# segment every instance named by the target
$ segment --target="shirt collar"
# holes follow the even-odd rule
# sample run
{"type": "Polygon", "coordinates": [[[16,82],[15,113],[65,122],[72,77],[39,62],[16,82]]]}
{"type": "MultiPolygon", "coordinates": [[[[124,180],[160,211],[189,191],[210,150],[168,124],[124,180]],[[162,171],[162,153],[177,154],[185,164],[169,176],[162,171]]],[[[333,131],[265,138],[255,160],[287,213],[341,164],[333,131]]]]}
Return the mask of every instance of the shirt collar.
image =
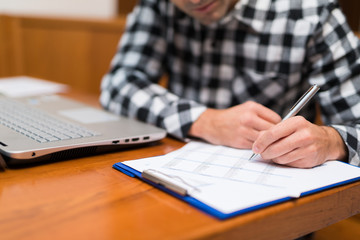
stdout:
{"type": "Polygon", "coordinates": [[[264,26],[266,19],[266,14],[269,10],[271,5],[271,0],[239,0],[235,5],[233,10],[228,13],[222,20],[220,20],[219,24],[224,24],[229,23],[232,19],[236,19],[241,22],[250,27],[257,32],[261,32],[264,26]]]}

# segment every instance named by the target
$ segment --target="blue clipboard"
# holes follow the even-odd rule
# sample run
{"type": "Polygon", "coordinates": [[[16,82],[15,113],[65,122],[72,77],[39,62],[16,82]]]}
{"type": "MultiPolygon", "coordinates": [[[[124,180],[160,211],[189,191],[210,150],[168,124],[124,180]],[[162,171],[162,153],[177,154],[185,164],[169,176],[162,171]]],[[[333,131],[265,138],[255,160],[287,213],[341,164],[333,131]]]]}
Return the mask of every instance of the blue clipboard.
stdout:
{"type": "MultiPolygon", "coordinates": [[[[226,219],[270,206],[290,200],[300,196],[301,197],[328,189],[360,180],[360,168],[341,161],[336,161],[335,165],[329,168],[329,173],[325,168],[325,176],[330,173],[333,174],[339,169],[343,169],[345,175],[336,179],[323,182],[302,188],[304,189],[300,195],[298,191],[294,196],[283,194],[279,194],[277,198],[271,198],[271,200],[255,202],[244,205],[244,207],[234,208],[230,208],[234,211],[228,212],[223,212],[221,207],[217,208],[216,205],[210,205],[197,199],[195,194],[192,195],[193,191],[196,187],[192,186],[185,179],[181,179],[181,176],[167,175],[166,171],[162,172],[150,167],[144,171],[136,169],[136,163],[132,169],[130,162],[128,165],[121,162],[113,164],[113,168],[129,176],[137,178],[171,195],[212,216],[222,220],[226,219]],[[349,175],[345,173],[346,171],[350,174],[349,175]]],[[[310,174],[316,179],[317,175],[316,171],[310,174]]],[[[307,177],[306,174],[300,176],[307,177]]],[[[208,200],[211,202],[212,198],[208,200]]],[[[206,144],[205,149],[208,147],[206,144]]],[[[189,149],[193,152],[192,148],[189,149]]],[[[196,147],[200,147],[197,144],[196,147]]]]}
{"type": "MultiPolygon", "coordinates": [[[[161,185],[157,184],[142,177],[141,172],[138,171],[120,162],[113,165],[113,168],[131,177],[139,178],[141,180],[169,194],[175,197],[208,214],[221,220],[224,220],[236,216],[256,210],[269,206],[287,201],[293,198],[291,197],[287,197],[268,202],[262,204],[247,208],[243,209],[230,213],[224,213],[207,205],[193,197],[189,196],[190,195],[183,196],[161,185]]],[[[312,190],[311,192],[301,194],[301,196],[305,195],[322,190],[324,189],[319,189],[316,191],[312,190]]],[[[332,186],[328,186],[327,188],[334,187],[332,186]]]]}
{"type": "MultiPolygon", "coordinates": [[[[243,209],[229,213],[224,213],[200,201],[195,198],[188,195],[183,196],[163,186],[164,185],[157,184],[141,176],[143,175],[138,171],[120,162],[113,165],[113,168],[131,177],[139,178],[141,180],[181,200],[202,211],[208,214],[221,220],[224,220],[230,218],[253,211],[260,209],[280,203],[290,200],[295,198],[289,197],[281,198],[279,199],[243,209]]],[[[358,181],[360,180],[360,177],[355,178],[322,187],[305,192],[301,193],[300,197],[304,196],[325,190],[342,185],[358,181]]]]}

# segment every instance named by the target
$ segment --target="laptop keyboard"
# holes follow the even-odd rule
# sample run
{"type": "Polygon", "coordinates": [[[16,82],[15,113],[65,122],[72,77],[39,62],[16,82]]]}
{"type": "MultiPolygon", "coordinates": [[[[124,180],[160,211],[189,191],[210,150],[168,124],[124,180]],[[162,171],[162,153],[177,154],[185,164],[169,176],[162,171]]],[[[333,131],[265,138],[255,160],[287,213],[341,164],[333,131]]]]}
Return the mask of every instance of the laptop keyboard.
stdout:
{"type": "Polygon", "coordinates": [[[40,110],[29,107],[24,104],[8,99],[0,99],[0,124],[12,129],[36,141],[41,143],[80,138],[100,135],[96,132],[75,124],[57,119],[54,117],[40,110]]]}

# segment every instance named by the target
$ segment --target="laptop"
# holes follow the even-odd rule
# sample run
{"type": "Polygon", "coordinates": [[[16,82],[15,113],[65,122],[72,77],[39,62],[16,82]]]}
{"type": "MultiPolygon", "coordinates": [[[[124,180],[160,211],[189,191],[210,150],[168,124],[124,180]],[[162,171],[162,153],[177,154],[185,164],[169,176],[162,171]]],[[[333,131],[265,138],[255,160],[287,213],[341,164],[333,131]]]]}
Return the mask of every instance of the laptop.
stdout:
{"type": "Polygon", "coordinates": [[[108,112],[59,95],[12,98],[0,96],[0,153],[4,159],[8,166],[15,166],[26,165],[48,161],[55,161],[92,155],[134,146],[140,146],[158,141],[162,139],[166,136],[165,130],[156,127],[142,122],[113,114],[108,112]]]}

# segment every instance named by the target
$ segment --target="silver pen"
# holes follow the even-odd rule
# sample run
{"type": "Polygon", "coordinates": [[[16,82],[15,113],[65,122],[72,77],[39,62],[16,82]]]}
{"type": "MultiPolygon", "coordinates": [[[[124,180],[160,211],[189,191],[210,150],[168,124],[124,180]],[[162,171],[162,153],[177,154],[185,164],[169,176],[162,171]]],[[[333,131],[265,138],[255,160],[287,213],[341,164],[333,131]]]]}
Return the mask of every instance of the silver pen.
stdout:
{"type": "MultiPolygon", "coordinates": [[[[300,99],[296,102],[290,110],[289,113],[281,120],[283,121],[287,119],[296,115],[309,101],[317,92],[320,88],[315,84],[308,89],[306,93],[304,93],[300,99]]],[[[251,160],[260,154],[253,153],[249,160],[251,160]]]]}

